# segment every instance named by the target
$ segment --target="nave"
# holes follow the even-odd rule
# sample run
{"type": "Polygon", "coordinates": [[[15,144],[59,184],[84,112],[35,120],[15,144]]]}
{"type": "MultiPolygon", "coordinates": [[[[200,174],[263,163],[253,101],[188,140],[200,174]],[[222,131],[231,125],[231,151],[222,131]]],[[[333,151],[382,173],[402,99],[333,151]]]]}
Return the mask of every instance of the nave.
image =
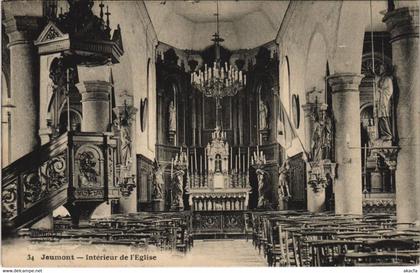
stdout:
{"type": "Polygon", "coordinates": [[[418,3],[410,1],[139,1],[66,0],[14,1],[2,2],[2,71],[1,87],[2,243],[2,263],[10,265],[112,265],[119,262],[124,266],[207,265],[255,265],[290,267],[382,265],[415,265],[419,263],[420,177],[420,90],[418,78],[418,3]]]}
{"type": "MultiPolygon", "coordinates": [[[[127,215],[114,215],[109,218],[94,219],[82,226],[72,228],[71,221],[67,216],[54,219],[54,231],[30,228],[20,230],[18,239],[5,242],[5,249],[22,244],[23,248],[31,253],[38,253],[50,257],[49,259],[35,258],[40,265],[57,266],[77,262],[87,266],[100,262],[100,265],[131,266],[270,266],[293,267],[344,266],[414,266],[419,264],[420,254],[419,248],[420,238],[420,230],[413,225],[398,228],[394,214],[374,213],[363,215],[334,215],[330,213],[320,213],[314,214],[301,211],[262,211],[258,212],[246,211],[244,215],[246,224],[242,234],[224,234],[224,238],[220,239],[208,234],[205,238],[192,224],[195,216],[190,213],[139,213],[127,215]],[[125,260],[119,257],[127,254],[125,260]]],[[[29,261],[22,261],[24,266],[29,261]]]]}

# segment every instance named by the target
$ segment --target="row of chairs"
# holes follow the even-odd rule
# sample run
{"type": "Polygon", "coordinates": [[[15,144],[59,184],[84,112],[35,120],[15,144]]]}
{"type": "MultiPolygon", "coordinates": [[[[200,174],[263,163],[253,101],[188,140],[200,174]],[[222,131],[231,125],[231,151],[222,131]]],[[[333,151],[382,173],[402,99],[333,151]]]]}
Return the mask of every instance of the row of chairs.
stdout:
{"type": "Polygon", "coordinates": [[[107,218],[93,219],[86,225],[75,228],[71,228],[71,219],[68,217],[59,217],[54,219],[54,230],[25,229],[21,229],[19,233],[21,237],[27,237],[32,243],[48,242],[67,243],[77,242],[81,244],[124,245],[139,248],[147,248],[152,245],[162,250],[176,250],[185,253],[193,247],[193,238],[190,228],[190,215],[186,213],[148,213],[142,212],[125,215],[113,215],[107,218]]]}
{"type": "Polygon", "coordinates": [[[336,266],[373,265],[413,265],[419,263],[419,252],[420,230],[414,227],[396,229],[395,215],[380,214],[361,215],[336,215],[327,213],[313,214],[307,212],[285,211],[251,213],[249,223],[252,230],[252,240],[254,247],[266,258],[268,266],[336,266]]]}

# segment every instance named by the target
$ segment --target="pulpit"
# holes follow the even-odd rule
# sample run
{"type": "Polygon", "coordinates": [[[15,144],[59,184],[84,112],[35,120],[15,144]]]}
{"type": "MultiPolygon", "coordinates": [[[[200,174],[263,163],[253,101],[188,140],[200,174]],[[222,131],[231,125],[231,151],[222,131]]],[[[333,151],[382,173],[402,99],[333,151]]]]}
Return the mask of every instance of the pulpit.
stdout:
{"type": "Polygon", "coordinates": [[[249,169],[247,156],[242,155],[238,153],[235,158],[233,152],[226,140],[226,133],[222,131],[218,126],[212,134],[212,139],[205,149],[204,154],[204,165],[203,171],[199,174],[193,172],[190,176],[190,187],[189,202],[192,210],[197,211],[228,211],[247,210],[249,194],[251,189],[249,182],[249,169]]]}

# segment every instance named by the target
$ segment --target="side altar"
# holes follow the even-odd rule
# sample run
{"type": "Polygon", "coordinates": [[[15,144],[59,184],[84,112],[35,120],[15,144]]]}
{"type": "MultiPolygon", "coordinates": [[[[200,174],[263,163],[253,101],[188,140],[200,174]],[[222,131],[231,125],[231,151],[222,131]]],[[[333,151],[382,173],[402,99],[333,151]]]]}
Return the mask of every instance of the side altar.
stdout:
{"type": "Polygon", "coordinates": [[[249,195],[251,188],[249,181],[249,152],[246,154],[238,154],[234,155],[233,149],[226,140],[226,133],[222,131],[219,127],[216,127],[211,139],[204,151],[204,167],[200,175],[195,172],[189,175],[189,203],[192,211],[235,211],[246,210],[248,206],[249,195]]]}

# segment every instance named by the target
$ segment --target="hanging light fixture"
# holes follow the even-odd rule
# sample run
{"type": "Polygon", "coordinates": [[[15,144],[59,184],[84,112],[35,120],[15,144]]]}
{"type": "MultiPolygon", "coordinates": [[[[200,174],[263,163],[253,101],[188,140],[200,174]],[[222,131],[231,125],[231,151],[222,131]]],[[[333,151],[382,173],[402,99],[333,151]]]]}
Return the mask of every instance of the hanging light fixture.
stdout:
{"type": "Polygon", "coordinates": [[[221,107],[220,100],[228,96],[233,96],[235,95],[246,86],[246,75],[235,67],[231,66],[226,62],[222,64],[220,56],[220,43],[224,41],[219,34],[219,8],[218,1],[216,1],[217,8],[216,19],[216,31],[212,40],[214,42],[215,52],[215,61],[210,68],[206,63],[201,70],[191,73],[191,82],[192,86],[201,92],[207,97],[212,97],[216,99],[216,106],[218,110],[221,107]]]}

